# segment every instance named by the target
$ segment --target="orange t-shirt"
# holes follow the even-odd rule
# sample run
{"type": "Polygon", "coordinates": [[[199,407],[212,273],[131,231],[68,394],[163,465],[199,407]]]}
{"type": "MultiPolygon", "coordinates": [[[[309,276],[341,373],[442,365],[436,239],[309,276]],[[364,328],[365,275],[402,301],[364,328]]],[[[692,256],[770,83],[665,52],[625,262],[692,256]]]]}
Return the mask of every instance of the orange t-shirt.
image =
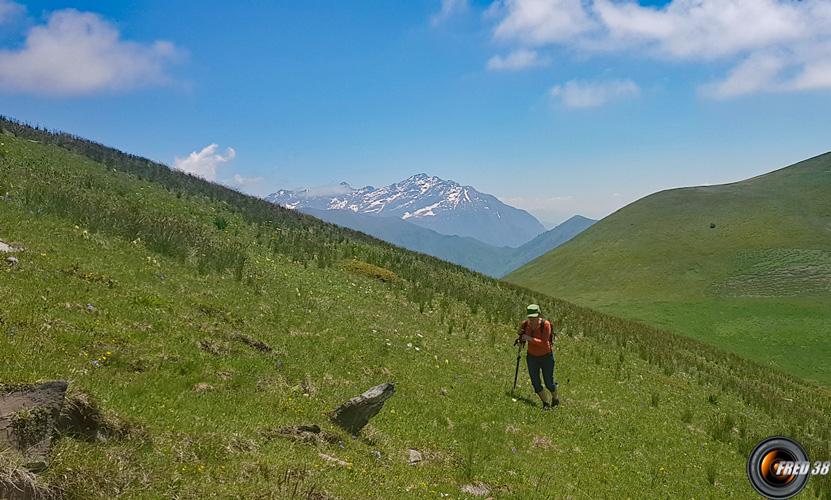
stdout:
{"type": "Polygon", "coordinates": [[[540,320],[536,329],[532,328],[529,319],[522,322],[519,331],[520,335],[525,334],[533,337],[533,340],[528,342],[528,354],[532,356],[542,356],[552,352],[552,342],[553,340],[551,323],[547,320],[540,320]]]}

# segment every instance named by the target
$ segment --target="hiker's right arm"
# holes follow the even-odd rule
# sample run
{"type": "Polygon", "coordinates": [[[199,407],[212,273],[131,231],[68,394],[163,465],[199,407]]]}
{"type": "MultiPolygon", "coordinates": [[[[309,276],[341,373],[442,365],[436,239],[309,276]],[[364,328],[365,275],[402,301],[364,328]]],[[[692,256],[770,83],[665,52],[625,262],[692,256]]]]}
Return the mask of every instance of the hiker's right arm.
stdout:
{"type": "Polygon", "coordinates": [[[524,344],[525,342],[522,337],[523,337],[525,329],[523,324],[520,324],[520,325],[517,331],[517,337],[515,341],[514,345],[520,344],[524,344]]]}

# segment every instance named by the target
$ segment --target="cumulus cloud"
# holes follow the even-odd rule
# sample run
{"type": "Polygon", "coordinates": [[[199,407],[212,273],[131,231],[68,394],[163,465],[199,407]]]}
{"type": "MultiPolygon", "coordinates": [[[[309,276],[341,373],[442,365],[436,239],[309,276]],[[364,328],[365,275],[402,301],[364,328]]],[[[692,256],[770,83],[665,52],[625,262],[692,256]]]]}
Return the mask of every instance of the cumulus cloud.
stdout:
{"type": "Polygon", "coordinates": [[[518,49],[504,56],[497,55],[490,58],[487,63],[487,69],[493,71],[515,71],[533,67],[545,66],[550,62],[545,58],[541,58],[536,51],[527,49],[518,49]]]}
{"type": "Polygon", "coordinates": [[[215,143],[207,146],[198,152],[194,151],[184,158],[176,157],[174,161],[174,168],[197,176],[210,181],[215,181],[217,177],[217,171],[220,166],[231,161],[235,158],[237,152],[232,148],[227,148],[224,155],[217,153],[219,146],[215,143]]]}
{"type": "Polygon", "coordinates": [[[264,182],[264,177],[259,176],[253,177],[246,177],[239,174],[235,174],[232,178],[232,183],[237,186],[242,187],[247,187],[256,186],[264,182]]]}
{"type": "Polygon", "coordinates": [[[580,0],[504,0],[493,5],[490,15],[502,17],[494,29],[494,36],[499,39],[520,41],[532,45],[541,45],[567,41],[577,35],[591,30],[594,24],[580,0]]]}
{"type": "Polygon", "coordinates": [[[554,86],[550,91],[551,96],[560,99],[563,105],[572,108],[588,108],[601,106],[609,102],[639,95],[639,86],[630,80],[586,81],[570,80],[564,84],[554,86]]]}
{"type": "Polygon", "coordinates": [[[305,188],[302,193],[297,193],[302,196],[306,197],[337,196],[351,193],[355,190],[348,183],[343,182],[335,185],[323,185],[305,188]]]}
{"type": "Polygon", "coordinates": [[[121,39],[119,31],[111,24],[97,14],[68,9],[52,13],[45,24],[32,27],[26,35],[22,48],[11,50],[0,50],[0,88],[8,91],[52,95],[81,95],[103,90],[118,91],[154,85],[166,84],[171,81],[166,72],[167,65],[180,57],[181,53],[172,43],[164,41],[142,44],[121,39]]]}
{"type": "Polygon", "coordinates": [[[494,20],[493,39],[522,46],[562,46],[583,52],[625,52],[664,60],[688,62],[726,62],[733,66],[722,79],[702,86],[705,96],[724,98],[765,91],[789,91],[831,88],[831,2],[826,0],[673,0],[661,7],[644,6],[633,0],[499,0],[488,11],[494,20]]]}
{"type": "Polygon", "coordinates": [[[15,18],[24,12],[25,12],[25,8],[21,5],[11,1],[7,0],[0,0],[0,25],[1,25],[15,18]]]}
{"type": "Polygon", "coordinates": [[[445,22],[452,17],[458,14],[465,12],[468,8],[468,0],[441,0],[441,7],[439,11],[431,17],[431,24],[435,27],[445,22]]]}

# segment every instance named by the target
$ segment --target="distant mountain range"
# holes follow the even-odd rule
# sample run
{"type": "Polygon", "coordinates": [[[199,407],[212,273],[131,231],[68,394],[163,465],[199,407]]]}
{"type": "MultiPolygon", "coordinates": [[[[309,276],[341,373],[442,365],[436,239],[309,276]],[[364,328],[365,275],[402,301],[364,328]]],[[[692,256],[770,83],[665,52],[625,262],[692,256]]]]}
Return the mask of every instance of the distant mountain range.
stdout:
{"type": "Polygon", "coordinates": [[[475,188],[421,173],[410,177],[400,182],[379,188],[368,186],[357,189],[344,182],[328,194],[318,194],[309,190],[292,191],[281,190],[266,196],[267,200],[286,207],[303,211],[310,209],[319,210],[341,210],[369,216],[396,218],[444,235],[474,238],[489,245],[497,247],[518,247],[528,242],[545,231],[544,226],[528,212],[509,206],[491,195],[479,192],[475,188]]]}
{"type": "Polygon", "coordinates": [[[443,259],[494,277],[501,277],[571,239],[596,221],[580,216],[576,216],[548,231],[531,214],[503,203],[493,196],[439,177],[418,174],[380,189],[370,186],[357,189],[344,182],[324,193],[307,189],[295,191],[281,190],[266,197],[268,201],[312,215],[326,221],[360,231],[396,245],[443,259]]]}
{"type": "Polygon", "coordinates": [[[370,216],[346,210],[321,210],[305,207],[302,212],[334,224],[359,231],[404,248],[434,256],[463,266],[489,276],[501,277],[539,256],[571,239],[597,221],[580,216],[574,217],[517,248],[492,246],[471,237],[448,236],[397,218],[370,216]]]}

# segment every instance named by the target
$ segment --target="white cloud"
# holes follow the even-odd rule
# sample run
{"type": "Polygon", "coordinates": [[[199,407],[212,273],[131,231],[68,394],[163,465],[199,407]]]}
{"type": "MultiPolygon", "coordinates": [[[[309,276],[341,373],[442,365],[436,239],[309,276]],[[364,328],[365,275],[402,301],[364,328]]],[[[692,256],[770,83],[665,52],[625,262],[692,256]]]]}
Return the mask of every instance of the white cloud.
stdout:
{"type": "Polygon", "coordinates": [[[334,185],[324,185],[306,188],[305,189],[301,196],[308,197],[331,196],[336,196],[350,193],[355,190],[346,183],[341,183],[334,185]]]}
{"type": "Polygon", "coordinates": [[[540,57],[536,51],[525,49],[518,49],[504,56],[496,55],[490,58],[487,63],[487,69],[493,71],[515,71],[533,67],[545,66],[549,63],[548,59],[540,57]]]}
{"type": "Polygon", "coordinates": [[[236,153],[233,148],[227,148],[224,156],[217,153],[219,146],[215,143],[207,146],[198,152],[194,151],[184,158],[176,157],[174,161],[174,168],[197,176],[210,181],[215,181],[217,177],[217,170],[221,165],[229,162],[235,158],[236,153]]]}
{"type": "Polygon", "coordinates": [[[68,9],[51,13],[46,25],[39,25],[30,29],[21,48],[16,50],[0,50],[0,87],[9,91],[53,95],[81,95],[103,90],[117,91],[168,83],[170,79],[165,72],[166,65],[180,57],[180,52],[171,42],[161,41],[145,44],[122,40],[118,31],[115,27],[97,14],[68,9]]]}
{"type": "Polygon", "coordinates": [[[588,108],[601,106],[609,102],[639,95],[639,87],[631,80],[590,81],[570,80],[564,84],[554,86],[550,92],[552,97],[559,98],[565,106],[573,108],[588,108]]]}
{"type": "Polygon", "coordinates": [[[831,89],[831,0],[674,0],[661,7],[642,6],[636,0],[498,0],[487,11],[494,21],[493,38],[522,47],[558,45],[589,54],[596,52],[619,52],[665,60],[687,62],[725,62],[733,66],[721,81],[710,83],[702,87],[703,94],[716,98],[727,98],[756,92],[831,89]]]}
{"type": "Polygon", "coordinates": [[[441,7],[439,11],[431,17],[431,24],[435,27],[445,22],[452,17],[468,10],[468,0],[441,0],[441,7]]]}
{"type": "Polygon", "coordinates": [[[709,84],[702,87],[702,92],[709,97],[721,99],[762,91],[782,88],[781,84],[776,83],[777,77],[787,64],[781,57],[773,54],[763,54],[759,53],[751,56],[736,66],[723,81],[709,84]]]}
{"type": "Polygon", "coordinates": [[[0,0],[0,25],[1,25],[13,19],[21,14],[25,12],[25,8],[21,5],[11,1],[7,0],[0,0]]]}
{"type": "Polygon", "coordinates": [[[582,4],[581,0],[502,0],[495,3],[490,14],[495,15],[502,14],[502,18],[494,29],[494,35],[497,39],[521,41],[528,44],[537,45],[568,41],[569,39],[592,29],[594,24],[582,4]]]}
{"type": "Polygon", "coordinates": [[[234,174],[232,181],[233,184],[240,187],[247,187],[256,186],[264,182],[264,177],[259,176],[253,177],[246,177],[239,174],[234,174]]]}

